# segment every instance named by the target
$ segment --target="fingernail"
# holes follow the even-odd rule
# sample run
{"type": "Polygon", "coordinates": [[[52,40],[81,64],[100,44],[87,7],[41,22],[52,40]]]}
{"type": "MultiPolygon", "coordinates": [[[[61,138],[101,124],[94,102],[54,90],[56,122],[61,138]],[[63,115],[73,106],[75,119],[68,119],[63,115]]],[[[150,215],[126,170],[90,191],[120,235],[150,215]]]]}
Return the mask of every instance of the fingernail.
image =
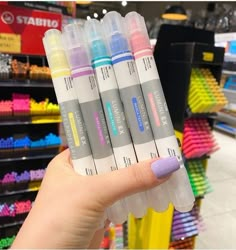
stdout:
{"type": "Polygon", "coordinates": [[[167,157],[169,158],[160,159],[156,161],[151,164],[151,168],[153,172],[157,178],[163,178],[175,171],[179,169],[180,167],[179,163],[176,157],[167,157]]]}

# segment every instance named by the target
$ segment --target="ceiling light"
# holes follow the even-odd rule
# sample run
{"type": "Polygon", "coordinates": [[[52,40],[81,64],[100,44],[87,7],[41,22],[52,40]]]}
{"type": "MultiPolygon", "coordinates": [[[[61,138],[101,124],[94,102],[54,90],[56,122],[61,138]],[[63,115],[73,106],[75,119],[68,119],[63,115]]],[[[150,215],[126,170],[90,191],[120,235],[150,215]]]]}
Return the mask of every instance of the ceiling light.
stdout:
{"type": "Polygon", "coordinates": [[[98,15],[95,11],[94,16],[94,18],[98,18],[98,15]]]}
{"type": "Polygon", "coordinates": [[[123,1],[122,0],[121,5],[125,7],[127,5],[127,1],[123,1]]]}
{"type": "Polygon", "coordinates": [[[103,9],[102,12],[104,15],[108,12],[107,11],[106,9],[103,9]]]}
{"type": "Polygon", "coordinates": [[[92,18],[89,16],[87,16],[87,20],[90,20],[92,18]]]}

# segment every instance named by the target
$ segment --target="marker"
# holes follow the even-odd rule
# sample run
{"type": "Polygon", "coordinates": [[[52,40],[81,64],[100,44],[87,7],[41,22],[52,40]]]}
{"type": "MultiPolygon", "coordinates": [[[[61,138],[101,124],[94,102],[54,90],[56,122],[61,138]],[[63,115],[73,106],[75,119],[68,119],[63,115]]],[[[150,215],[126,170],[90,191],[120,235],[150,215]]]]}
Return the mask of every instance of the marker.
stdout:
{"type": "Polygon", "coordinates": [[[96,171],[91,153],[91,151],[81,112],[79,104],[71,77],[69,66],[66,57],[62,43],[61,31],[55,29],[51,29],[47,31],[46,30],[43,40],[44,47],[51,72],[52,79],[58,103],[60,107],[60,111],[66,135],[67,140],[71,155],[73,166],[76,172],[82,175],[95,175],[96,171]]]}
{"type": "MultiPolygon", "coordinates": [[[[69,24],[64,27],[63,35],[66,53],[74,82],[75,92],[80,104],[82,113],[87,131],[95,164],[98,174],[102,174],[117,170],[117,166],[115,160],[112,150],[111,144],[99,94],[96,81],[86,45],[84,30],[76,24],[69,24]]],[[[108,218],[115,224],[123,223],[127,218],[128,213],[122,201],[117,201],[107,212],[108,218]]]]}
{"type": "Polygon", "coordinates": [[[129,35],[132,51],[134,55],[137,69],[142,88],[147,109],[158,152],[161,157],[176,156],[180,163],[180,169],[174,173],[167,182],[167,188],[168,186],[171,200],[176,209],[182,212],[191,210],[195,200],[184,164],[182,158],[172,124],[167,105],[161,85],[158,73],[152,51],[147,31],[143,17],[135,12],[130,12],[125,16],[126,23],[128,27],[129,35]]]}
{"type": "MultiPolygon", "coordinates": [[[[111,54],[112,62],[118,85],[126,116],[129,126],[136,154],[139,162],[140,161],[158,157],[156,146],[154,142],[149,120],[143,97],[143,96],[134,61],[133,56],[129,48],[128,42],[125,36],[122,16],[117,12],[113,11],[108,13],[107,13],[103,19],[104,30],[107,35],[109,49],[111,54]]],[[[153,189],[146,192],[148,200],[148,205],[159,211],[163,211],[167,209],[169,205],[169,201],[168,192],[164,191],[165,183],[153,189]]]]}
{"type": "MultiPolygon", "coordinates": [[[[85,29],[89,43],[93,65],[103,106],[104,111],[106,118],[111,141],[112,146],[115,158],[118,168],[123,168],[128,167],[133,164],[137,163],[136,157],[129,131],[126,121],[123,108],[121,101],[117,84],[111,60],[108,53],[104,39],[101,23],[95,19],[91,19],[85,23],[85,29]]],[[[147,203],[145,193],[141,193],[129,197],[125,199],[126,204],[129,212],[133,213],[135,217],[140,218],[146,214],[147,203]]]]}

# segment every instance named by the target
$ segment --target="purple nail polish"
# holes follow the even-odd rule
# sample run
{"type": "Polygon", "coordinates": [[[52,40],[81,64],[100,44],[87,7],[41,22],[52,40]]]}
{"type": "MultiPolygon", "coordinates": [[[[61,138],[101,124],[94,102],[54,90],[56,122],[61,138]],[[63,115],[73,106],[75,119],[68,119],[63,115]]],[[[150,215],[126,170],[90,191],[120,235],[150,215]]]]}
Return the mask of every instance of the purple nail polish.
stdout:
{"type": "Polygon", "coordinates": [[[157,178],[163,178],[175,171],[179,169],[180,167],[179,163],[176,157],[170,157],[166,158],[160,159],[156,161],[151,164],[151,168],[153,172],[157,178]]]}

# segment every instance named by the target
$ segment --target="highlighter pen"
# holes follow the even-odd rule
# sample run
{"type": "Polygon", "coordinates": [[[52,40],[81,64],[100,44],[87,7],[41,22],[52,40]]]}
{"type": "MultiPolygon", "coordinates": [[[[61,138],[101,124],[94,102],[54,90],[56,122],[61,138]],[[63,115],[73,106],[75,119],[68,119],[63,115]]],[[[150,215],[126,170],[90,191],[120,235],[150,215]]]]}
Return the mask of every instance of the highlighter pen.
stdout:
{"type": "Polygon", "coordinates": [[[92,156],[90,146],[87,135],[84,125],[83,119],[80,107],[75,91],[68,64],[62,43],[61,32],[55,29],[50,29],[44,34],[43,42],[47,58],[51,72],[52,80],[60,110],[68,145],[70,150],[73,166],[76,172],[82,175],[96,175],[96,170],[92,156]]]}
{"type": "Polygon", "coordinates": [[[177,210],[182,212],[191,210],[195,200],[188,177],[183,161],[176,137],[175,136],[173,127],[164,95],[152,51],[144,19],[142,16],[135,12],[131,12],[126,15],[125,20],[129,31],[129,35],[132,51],[134,55],[137,69],[143,92],[148,113],[158,152],[161,157],[176,156],[180,164],[181,168],[173,174],[167,182],[169,190],[170,197],[173,204],[177,210]]]}
{"type": "MultiPolygon", "coordinates": [[[[75,91],[80,104],[82,113],[87,131],[95,164],[98,174],[102,174],[117,170],[117,167],[113,153],[102,106],[98,90],[96,81],[90,59],[89,58],[88,49],[86,45],[84,29],[77,24],[69,24],[64,27],[63,37],[65,49],[74,82],[75,91]]],[[[128,213],[122,201],[118,201],[107,210],[107,215],[110,220],[115,223],[122,223],[127,219],[128,213]]]]}
{"type": "MultiPolygon", "coordinates": [[[[103,20],[104,31],[107,35],[109,52],[110,52],[113,66],[120,92],[121,99],[123,103],[125,113],[130,130],[136,154],[138,161],[141,161],[157,157],[158,156],[156,147],[154,141],[147,112],[145,105],[144,100],[133,57],[129,47],[128,41],[124,35],[123,19],[118,12],[113,11],[106,14],[103,20]]],[[[169,199],[168,194],[163,187],[164,187],[165,183],[157,187],[146,192],[148,200],[148,205],[155,209],[157,211],[163,211],[167,209],[169,205],[169,199]]]]}
{"type": "MultiPolygon", "coordinates": [[[[123,168],[131,165],[137,163],[136,157],[129,131],[126,121],[123,108],[121,101],[117,84],[112,64],[106,46],[103,36],[103,33],[101,23],[95,19],[91,19],[85,22],[85,30],[88,39],[92,60],[93,66],[95,73],[100,94],[107,123],[109,132],[114,155],[118,168],[123,168]]],[[[147,205],[145,193],[142,193],[133,195],[125,199],[126,204],[129,212],[133,213],[136,218],[142,218],[146,213],[146,205],[147,205]]]]}

